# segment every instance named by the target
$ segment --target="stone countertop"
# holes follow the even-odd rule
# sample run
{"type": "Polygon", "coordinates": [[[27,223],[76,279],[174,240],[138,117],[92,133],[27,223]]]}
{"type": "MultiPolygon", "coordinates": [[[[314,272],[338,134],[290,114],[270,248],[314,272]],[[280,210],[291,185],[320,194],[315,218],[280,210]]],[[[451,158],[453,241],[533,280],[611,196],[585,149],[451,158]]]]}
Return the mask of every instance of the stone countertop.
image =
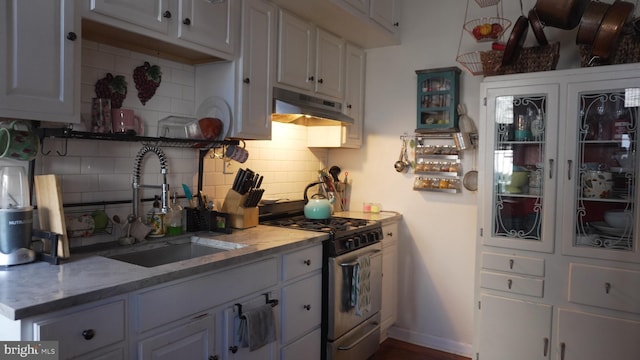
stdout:
{"type": "Polygon", "coordinates": [[[334,213],[334,216],[345,217],[377,221],[380,221],[383,225],[390,222],[398,221],[402,219],[402,215],[400,213],[393,211],[383,211],[376,213],[367,213],[360,211],[343,211],[334,213]]]}
{"type": "MultiPolygon", "coordinates": [[[[258,225],[252,228],[241,230],[234,230],[231,235],[209,232],[197,234],[198,236],[245,245],[245,247],[149,268],[115,260],[95,254],[72,254],[71,258],[63,261],[60,265],[52,265],[45,262],[39,262],[0,268],[0,315],[12,320],[16,320],[38,315],[134,291],[161,283],[245,263],[271,255],[322,242],[330,236],[325,233],[258,225]]],[[[174,237],[146,241],[144,245],[178,239],[174,237]]]]}

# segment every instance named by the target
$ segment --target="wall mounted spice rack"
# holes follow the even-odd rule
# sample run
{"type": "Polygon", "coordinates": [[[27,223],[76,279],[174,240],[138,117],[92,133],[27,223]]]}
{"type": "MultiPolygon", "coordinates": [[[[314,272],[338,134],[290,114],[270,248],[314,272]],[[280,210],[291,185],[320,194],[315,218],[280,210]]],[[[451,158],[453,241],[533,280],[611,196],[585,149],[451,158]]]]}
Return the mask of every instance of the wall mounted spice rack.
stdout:
{"type": "Polygon", "coordinates": [[[462,165],[460,159],[460,151],[453,145],[429,145],[425,143],[427,137],[418,135],[415,139],[415,168],[414,173],[417,175],[414,181],[413,189],[419,191],[426,191],[450,193],[457,193],[461,192],[461,187],[462,165]]]}

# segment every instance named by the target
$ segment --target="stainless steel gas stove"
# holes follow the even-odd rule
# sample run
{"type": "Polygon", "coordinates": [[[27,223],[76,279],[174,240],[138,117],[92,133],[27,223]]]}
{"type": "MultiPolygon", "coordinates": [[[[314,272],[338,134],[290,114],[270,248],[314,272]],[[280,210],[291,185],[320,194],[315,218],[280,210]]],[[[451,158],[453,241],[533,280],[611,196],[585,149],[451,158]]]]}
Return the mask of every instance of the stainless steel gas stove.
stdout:
{"type": "Polygon", "coordinates": [[[260,224],[265,225],[292,228],[330,233],[330,237],[323,245],[323,292],[322,350],[322,359],[335,360],[365,360],[375,353],[378,347],[380,332],[380,318],[382,262],[381,243],[383,236],[382,227],[379,222],[361,219],[334,217],[324,220],[313,220],[305,218],[303,214],[304,203],[299,201],[271,204],[260,208],[260,224]],[[366,274],[365,278],[358,274],[366,274]]]}

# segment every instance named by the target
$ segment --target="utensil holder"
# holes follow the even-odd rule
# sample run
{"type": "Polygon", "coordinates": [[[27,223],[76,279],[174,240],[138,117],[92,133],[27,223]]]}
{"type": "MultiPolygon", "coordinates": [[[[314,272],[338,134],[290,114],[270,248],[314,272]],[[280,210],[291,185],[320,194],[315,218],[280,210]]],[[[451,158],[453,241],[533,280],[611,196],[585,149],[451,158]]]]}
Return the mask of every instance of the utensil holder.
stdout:
{"type": "Polygon", "coordinates": [[[247,208],[243,207],[243,205],[246,201],[248,194],[240,194],[234,190],[229,190],[222,206],[222,212],[228,213],[230,218],[230,224],[232,228],[241,229],[257,226],[258,224],[258,218],[259,212],[257,207],[247,208]]]}

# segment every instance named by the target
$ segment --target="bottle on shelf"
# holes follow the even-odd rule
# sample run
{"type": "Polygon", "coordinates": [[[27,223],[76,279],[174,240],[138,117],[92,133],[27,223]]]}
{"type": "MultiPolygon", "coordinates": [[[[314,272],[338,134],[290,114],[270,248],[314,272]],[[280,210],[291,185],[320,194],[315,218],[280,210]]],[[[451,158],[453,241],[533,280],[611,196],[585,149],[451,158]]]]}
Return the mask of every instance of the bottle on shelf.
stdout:
{"type": "Polygon", "coordinates": [[[165,236],[165,226],[164,228],[165,215],[161,211],[160,205],[161,206],[159,197],[155,194],[153,204],[150,210],[147,215],[147,224],[152,225],[153,229],[148,236],[153,237],[160,237],[165,236]]]}

